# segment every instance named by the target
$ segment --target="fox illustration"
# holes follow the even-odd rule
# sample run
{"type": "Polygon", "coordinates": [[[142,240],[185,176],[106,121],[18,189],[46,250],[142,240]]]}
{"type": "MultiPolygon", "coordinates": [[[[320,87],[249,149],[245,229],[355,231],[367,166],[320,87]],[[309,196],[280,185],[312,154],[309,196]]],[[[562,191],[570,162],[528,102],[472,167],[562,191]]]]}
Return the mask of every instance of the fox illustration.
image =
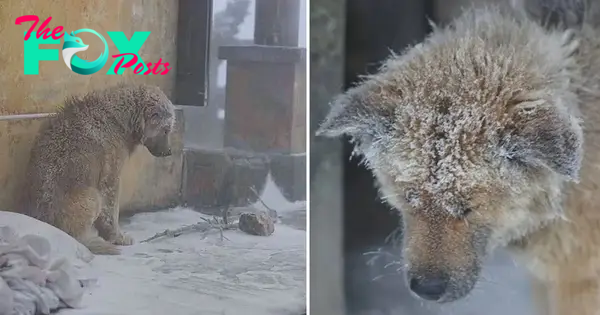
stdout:
{"type": "Polygon", "coordinates": [[[64,42],[62,50],[63,59],[68,68],[72,71],[72,64],[71,62],[74,55],[78,52],[87,50],[89,47],[89,45],[85,45],[81,39],[81,38],[77,37],[72,34],[65,32],[64,35],[64,42]]]}
{"type": "Polygon", "coordinates": [[[329,137],[348,136],[367,167],[374,173],[383,199],[402,213],[404,224],[404,254],[407,285],[414,294],[423,299],[440,303],[455,301],[469,294],[480,277],[482,261],[495,247],[508,247],[533,274],[535,295],[540,315],[600,315],[600,126],[600,55],[599,2],[590,0],[507,0],[505,5],[472,7],[446,27],[436,27],[424,41],[386,60],[378,73],[370,75],[335,99],[317,134],[329,137]]]}

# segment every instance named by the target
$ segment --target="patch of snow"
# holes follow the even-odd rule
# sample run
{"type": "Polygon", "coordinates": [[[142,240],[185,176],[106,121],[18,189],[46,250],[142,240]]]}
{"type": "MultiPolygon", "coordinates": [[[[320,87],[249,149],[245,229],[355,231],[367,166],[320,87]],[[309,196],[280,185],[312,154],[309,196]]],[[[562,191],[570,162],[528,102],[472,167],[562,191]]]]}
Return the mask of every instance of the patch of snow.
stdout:
{"type": "MultiPolygon", "coordinates": [[[[303,210],[307,209],[306,201],[302,201],[292,202],[288,201],[286,197],[282,194],[280,190],[275,183],[272,178],[271,173],[269,173],[267,177],[265,187],[260,195],[260,199],[270,208],[276,210],[280,214],[282,213],[303,210]]],[[[257,201],[251,206],[257,209],[266,211],[268,210],[261,201],[257,201]]]]}
{"type": "Polygon", "coordinates": [[[218,234],[188,233],[175,238],[164,238],[148,243],[138,243],[166,229],[173,229],[200,221],[204,215],[186,208],[177,208],[166,211],[137,214],[121,225],[122,230],[135,238],[137,243],[131,246],[122,247],[122,254],[117,256],[96,256],[91,263],[99,278],[96,286],[83,299],[84,309],[60,311],[60,315],[148,315],[157,314],[198,315],[240,315],[301,314],[305,304],[305,232],[283,225],[276,225],[274,234],[268,237],[251,236],[239,231],[224,231],[225,240],[218,234]]]}
{"type": "Polygon", "coordinates": [[[94,255],[84,246],[63,231],[54,227],[46,223],[25,215],[17,213],[4,211],[0,211],[0,226],[10,226],[19,236],[32,235],[37,235],[48,239],[51,245],[51,249],[50,256],[55,258],[64,257],[68,259],[75,267],[82,269],[87,269],[87,263],[93,259],[94,255]]]}

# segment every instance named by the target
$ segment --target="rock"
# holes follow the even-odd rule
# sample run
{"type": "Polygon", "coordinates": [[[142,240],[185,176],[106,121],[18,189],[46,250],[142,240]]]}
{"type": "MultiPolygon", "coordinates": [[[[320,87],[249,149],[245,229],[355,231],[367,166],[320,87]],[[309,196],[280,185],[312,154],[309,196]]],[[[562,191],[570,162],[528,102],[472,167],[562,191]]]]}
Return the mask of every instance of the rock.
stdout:
{"type": "MultiPolygon", "coordinates": [[[[246,206],[242,207],[234,207],[229,210],[228,216],[230,217],[237,218],[241,215],[245,213],[261,213],[265,212],[265,210],[257,209],[256,207],[250,206],[246,206]]],[[[268,212],[269,216],[270,216],[274,223],[277,223],[279,216],[276,210],[272,209],[269,209],[268,212]]]]}
{"type": "Polygon", "coordinates": [[[239,229],[244,232],[253,235],[263,236],[267,236],[271,235],[274,231],[274,224],[272,218],[266,213],[262,212],[260,213],[241,213],[239,220],[239,229]]]}

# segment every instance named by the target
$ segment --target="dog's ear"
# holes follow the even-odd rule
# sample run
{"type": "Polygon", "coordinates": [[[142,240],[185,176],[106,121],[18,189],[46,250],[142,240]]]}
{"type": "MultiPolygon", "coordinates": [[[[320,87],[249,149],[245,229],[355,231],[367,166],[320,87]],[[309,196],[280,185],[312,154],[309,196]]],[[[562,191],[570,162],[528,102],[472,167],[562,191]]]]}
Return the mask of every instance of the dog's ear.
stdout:
{"type": "Polygon", "coordinates": [[[364,148],[389,135],[393,132],[394,114],[394,107],[383,104],[368,90],[368,86],[363,85],[349,89],[347,92],[336,97],[332,104],[330,111],[322,123],[317,131],[317,136],[334,137],[338,137],[344,135],[350,137],[358,149],[364,148]]]}
{"type": "Polygon", "coordinates": [[[514,128],[506,142],[505,152],[509,152],[508,157],[517,160],[523,164],[535,166],[544,166],[565,177],[570,180],[578,181],[583,152],[583,132],[578,120],[574,116],[546,101],[529,101],[516,105],[513,114],[514,128]]]}

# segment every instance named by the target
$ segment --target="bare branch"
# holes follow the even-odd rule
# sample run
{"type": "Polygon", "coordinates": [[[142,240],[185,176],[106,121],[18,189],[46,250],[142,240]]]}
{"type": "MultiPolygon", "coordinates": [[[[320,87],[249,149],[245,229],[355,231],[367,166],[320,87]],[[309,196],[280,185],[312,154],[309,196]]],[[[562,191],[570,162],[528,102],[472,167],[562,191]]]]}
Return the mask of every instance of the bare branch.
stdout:
{"type": "Polygon", "coordinates": [[[149,242],[161,238],[166,237],[170,237],[172,238],[177,237],[183,234],[195,232],[201,232],[207,234],[214,230],[220,231],[222,240],[227,238],[223,236],[223,231],[237,229],[238,225],[237,223],[231,223],[225,224],[221,222],[216,218],[213,220],[202,218],[203,222],[199,222],[195,224],[183,226],[183,227],[173,230],[166,229],[162,232],[158,233],[151,237],[140,242],[142,243],[149,242]]]}

